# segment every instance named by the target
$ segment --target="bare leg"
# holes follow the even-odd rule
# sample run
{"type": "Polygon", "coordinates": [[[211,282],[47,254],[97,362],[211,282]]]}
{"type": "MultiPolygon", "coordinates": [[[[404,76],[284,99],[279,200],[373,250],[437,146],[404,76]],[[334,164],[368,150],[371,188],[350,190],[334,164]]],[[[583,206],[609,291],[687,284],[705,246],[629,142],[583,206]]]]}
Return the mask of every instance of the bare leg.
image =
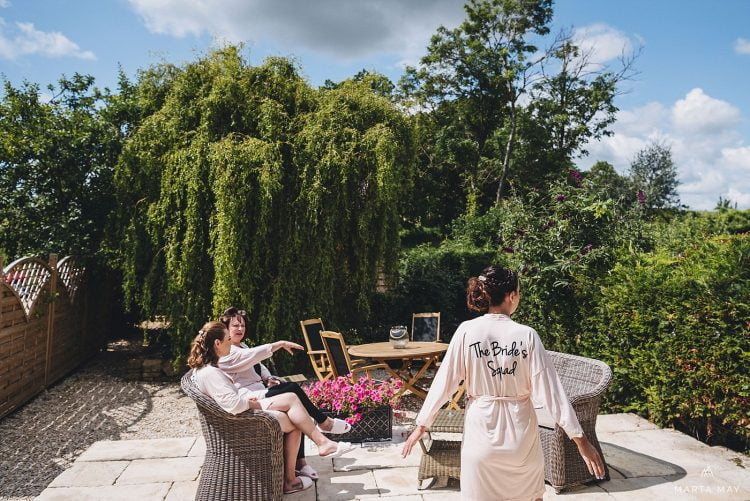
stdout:
{"type": "Polygon", "coordinates": [[[293,393],[284,393],[267,398],[271,402],[267,409],[285,412],[294,425],[303,433],[311,439],[318,447],[320,456],[325,456],[336,451],[338,446],[337,442],[332,441],[323,435],[316,427],[314,422],[305,409],[298,397],[293,393]]]}
{"type": "Polygon", "coordinates": [[[284,441],[283,445],[284,451],[284,491],[287,492],[300,487],[295,474],[295,463],[298,450],[300,445],[301,433],[298,429],[292,431],[284,434],[284,441]]]}

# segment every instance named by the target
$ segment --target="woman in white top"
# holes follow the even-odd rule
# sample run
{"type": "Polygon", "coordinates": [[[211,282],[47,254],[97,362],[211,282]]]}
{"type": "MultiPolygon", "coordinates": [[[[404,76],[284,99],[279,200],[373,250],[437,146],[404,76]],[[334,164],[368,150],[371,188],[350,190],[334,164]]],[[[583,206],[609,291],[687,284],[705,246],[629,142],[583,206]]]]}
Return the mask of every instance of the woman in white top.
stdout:
{"type": "MultiPolygon", "coordinates": [[[[249,391],[244,389],[237,389],[229,377],[217,367],[218,359],[230,353],[231,341],[227,328],[220,322],[210,322],[205,324],[193,342],[188,364],[193,370],[193,377],[199,389],[205,394],[213,398],[227,413],[238,414],[249,409],[275,411],[274,415],[279,421],[282,430],[285,434],[284,443],[284,492],[289,493],[308,488],[312,485],[312,480],[306,477],[296,477],[294,467],[302,432],[317,444],[320,457],[336,457],[352,449],[351,444],[344,442],[334,442],[323,435],[314,423],[296,395],[290,393],[259,399],[249,391]]],[[[282,348],[288,351],[302,347],[286,341],[280,341],[271,345],[271,352],[282,348]]]]}
{"type": "MultiPolygon", "coordinates": [[[[295,393],[309,414],[318,424],[319,429],[326,433],[347,433],[352,426],[340,419],[331,419],[312,403],[301,387],[296,382],[282,382],[275,378],[261,361],[271,357],[273,344],[265,344],[250,349],[243,341],[245,337],[247,320],[245,311],[234,307],[228,307],[219,319],[229,330],[232,345],[229,354],[220,358],[217,366],[231,378],[236,388],[248,390],[258,398],[271,397],[285,393],[295,393]]],[[[301,441],[296,463],[296,475],[306,476],[314,480],[318,480],[318,473],[306,462],[304,450],[304,437],[301,441]]],[[[293,349],[303,349],[300,345],[289,343],[293,349]]]]}
{"type": "Polygon", "coordinates": [[[468,308],[487,314],[461,324],[456,331],[416,421],[417,426],[404,445],[402,455],[406,457],[434,420],[440,407],[455,393],[461,381],[465,381],[467,397],[461,455],[461,497],[465,500],[541,500],[544,492],[544,461],[537,428],[537,420],[532,401],[543,404],[577,446],[591,473],[598,478],[604,478],[604,467],[602,458],[584,435],[575,413],[565,394],[557,374],[535,330],[510,319],[520,302],[520,290],[517,273],[497,266],[490,266],[478,277],[469,279],[467,298],[468,308]]]}

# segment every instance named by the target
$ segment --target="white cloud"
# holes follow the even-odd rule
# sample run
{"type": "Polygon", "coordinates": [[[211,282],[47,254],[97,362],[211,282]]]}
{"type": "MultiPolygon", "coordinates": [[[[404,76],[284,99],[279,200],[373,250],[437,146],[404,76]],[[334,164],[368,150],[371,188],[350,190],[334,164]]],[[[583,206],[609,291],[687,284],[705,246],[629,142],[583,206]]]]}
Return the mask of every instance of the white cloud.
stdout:
{"type": "Polygon", "coordinates": [[[738,129],[743,119],[738,109],[730,103],[709,96],[703,90],[695,88],[669,107],[655,101],[640,107],[618,112],[617,120],[612,129],[615,134],[588,145],[590,156],[581,161],[581,167],[587,168],[598,160],[605,160],[613,164],[619,172],[626,173],[635,154],[653,141],[663,143],[671,147],[681,184],[677,187],[681,202],[695,209],[713,209],[720,196],[737,203],[740,208],[750,208],[750,149],[738,129]]]}
{"type": "Polygon", "coordinates": [[[6,8],[10,7],[11,4],[9,0],[0,0],[0,8],[6,8]]]}
{"type": "Polygon", "coordinates": [[[588,54],[592,63],[597,64],[603,64],[624,55],[632,53],[634,45],[630,37],[616,29],[604,23],[596,23],[588,26],[576,28],[573,34],[574,41],[584,54],[588,54]]]}
{"type": "Polygon", "coordinates": [[[83,51],[78,45],[59,32],[44,32],[36,29],[32,23],[15,22],[15,33],[8,33],[7,24],[0,17],[0,59],[12,60],[25,55],[40,55],[50,57],[74,57],[84,59],[96,59],[94,53],[90,51],[83,51]]]}
{"type": "Polygon", "coordinates": [[[723,198],[728,199],[731,203],[736,203],[738,207],[750,207],[750,191],[746,192],[742,192],[734,188],[730,188],[726,194],[723,198]]]}
{"type": "Polygon", "coordinates": [[[462,3],[454,0],[384,0],[373,2],[342,2],[338,0],[288,0],[282,1],[246,0],[128,0],[135,11],[140,15],[151,32],[178,37],[208,35],[222,41],[234,42],[245,41],[268,43],[278,48],[292,49],[296,52],[307,50],[349,61],[377,53],[388,53],[394,55],[404,63],[414,64],[423,53],[431,35],[439,25],[456,26],[464,17],[462,3]]]}
{"type": "Polygon", "coordinates": [[[750,171],[750,147],[739,147],[737,148],[726,148],[722,150],[722,160],[728,168],[746,169],[750,171]]]}
{"type": "Polygon", "coordinates": [[[728,102],[713,98],[704,93],[702,89],[696,88],[688,93],[685,98],[677,101],[672,110],[672,118],[675,128],[694,133],[716,133],[733,127],[740,122],[740,111],[728,102]]]}
{"type": "Polygon", "coordinates": [[[737,54],[750,55],[750,40],[742,38],[737,38],[734,45],[734,49],[737,54]]]}

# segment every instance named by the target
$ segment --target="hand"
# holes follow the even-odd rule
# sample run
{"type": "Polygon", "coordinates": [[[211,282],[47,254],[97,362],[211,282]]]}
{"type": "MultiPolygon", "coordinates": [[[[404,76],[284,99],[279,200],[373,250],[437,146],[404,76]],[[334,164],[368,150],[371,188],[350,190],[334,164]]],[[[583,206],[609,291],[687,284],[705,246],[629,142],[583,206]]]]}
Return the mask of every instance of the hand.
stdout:
{"type": "Polygon", "coordinates": [[[291,342],[287,341],[281,341],[277,342],[280,343],[279,348],[282,348],[292,355],[294,354],[293,350],[304,350],[304,347],[296,343],[291,342]]]}
{"type": "Polygon", "coordinates": [[[423,435],[427,429],[422,425],[416,427],[414,431],[410,435],[407,439],[402,449],[402,457],[405,458],[411,453],[412,449],[417,442],[423,435]]]}
{"type": "Polygon", "coordinates": [[[257,397],[249,397],[248,399],[250,404],[249,408],[253,410],[260,410],[262,409],[257,397]]]}
{"type": "Polygon", "coordinates": [[[266,383],[268,388],[281,384],[281,381],[275,377],[269,377],[266,383]]]}
{"type": "Polygon", "coordinates": [[[572,439],[575,441],[579,451],[590,473],[598,479],[603,479],[605,475],[605,468],[603,459],[596,449],[585,436],[583,437],[579,437],[572,439]]]}

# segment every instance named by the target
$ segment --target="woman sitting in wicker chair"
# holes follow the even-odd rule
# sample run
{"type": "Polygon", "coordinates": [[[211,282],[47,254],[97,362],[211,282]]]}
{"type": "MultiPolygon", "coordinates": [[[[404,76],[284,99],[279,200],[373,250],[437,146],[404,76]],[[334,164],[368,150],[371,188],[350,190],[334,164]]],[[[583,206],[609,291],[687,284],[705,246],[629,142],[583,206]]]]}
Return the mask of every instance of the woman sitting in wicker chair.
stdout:
{"type": "MultiPolygon", "coordinates": [[[[231,341],[228,329],[220,322],[207,322],[193,341],[188,363],[193,370],[193,378],[200,391],[211,397],[228,413],[238,414],[249,409],[272,411],[281,411],[275,414],[285,435],[284,442],[285,465],[284,470],[284,493],[292,493],[312,486],[312,480],[306,477],[296,477],[294,467],[302,433],[308,436],[317,446],[321,457],[336,457],[352,449],[351,444],[346,442],[334,442],[323,435],[313,422],[297,396],[293,392],[260,399],[245,389],[237,389],[227,375],[217,367],[218,359],[230,353],[231,341]]],[[[291,352],[296,347],[287,341],[274,342],[274,349],[284,348],[291,352]]],[[[298,344],[296,349],[303,349],[298,344]]]]}
{"type": "MultiPolygon", "coordinates": [[[[232,345],[229,354],[220,358],[217,366],[230,377],[237,389],[245,389],[258,398],[267,398],[286,393],[296,394],[309,414],[318,424],[318,428],[325,433],[345,433],[351,430],[351,425],[344,420],[329,418],[312,403],[302,388],[296,382],[282,382],[273,376],[261,361],[269,358],[277,346],[283,348],[292,353],[291,349],[303,349],[299,344],[282,341],[250,348],[243,342],[246,332],[247,319],[245,311],[234,307],[228,307],[219,319],[229,330],[232,345]]],[[[314,480],[318,480],[318,473],[306,462],[304,450],[304,436],[300,443],[296,464],[296,475],[309,477],[314,480]]]]}

